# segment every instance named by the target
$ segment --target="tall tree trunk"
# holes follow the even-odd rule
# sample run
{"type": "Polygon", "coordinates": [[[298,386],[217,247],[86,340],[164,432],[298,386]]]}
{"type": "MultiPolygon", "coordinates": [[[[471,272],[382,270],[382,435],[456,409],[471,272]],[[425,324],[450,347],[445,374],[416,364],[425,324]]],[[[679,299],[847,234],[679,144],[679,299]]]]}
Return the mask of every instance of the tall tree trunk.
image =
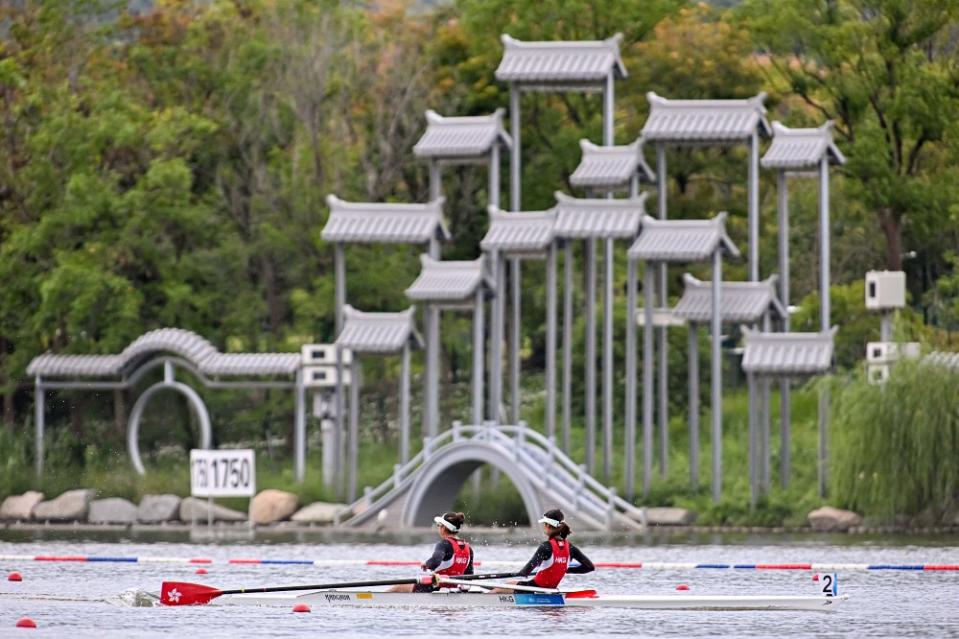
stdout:
{"type": "Polygon", "coordinates": [[[883,209],[879,215],[880,225],[886,238],[887,251],[886,260],[886,266],[888,270],[895,271],[902,271],[902,225],[901,218],[894,212],[890,209],[883,209]]]}

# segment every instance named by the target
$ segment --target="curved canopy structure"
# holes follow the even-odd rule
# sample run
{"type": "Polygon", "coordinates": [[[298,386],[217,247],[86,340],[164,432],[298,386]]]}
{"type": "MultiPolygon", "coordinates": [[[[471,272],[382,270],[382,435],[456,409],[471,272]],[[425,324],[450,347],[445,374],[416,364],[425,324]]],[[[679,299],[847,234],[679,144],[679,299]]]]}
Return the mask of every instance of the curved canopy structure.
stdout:
{"type": "Polygon", "coordinates": [[[293,376],[300,367],[300,353],[220,353],[209,341],[190,331],[176,328],[163,328],[148,332],[135,340],[119,354],[103,355],[71,355],[46,353],[33,359],[27,369],[27,374],[34,377],[53,378],[65,378],[78,377],[97,378],[126,377],[142,365],[159,354],[173,354],[192,364],[199,372],[212,377],[229,376],[270,376],[274,375],[293,376]]]}

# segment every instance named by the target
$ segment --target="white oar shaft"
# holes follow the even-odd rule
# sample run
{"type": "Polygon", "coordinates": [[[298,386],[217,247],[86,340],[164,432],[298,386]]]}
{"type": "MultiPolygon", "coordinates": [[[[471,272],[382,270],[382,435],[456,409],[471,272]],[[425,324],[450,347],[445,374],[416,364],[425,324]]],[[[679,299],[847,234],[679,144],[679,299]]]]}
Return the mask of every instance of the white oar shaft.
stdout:
{"type": "Polygon", "coordinates": [[[485,581],[479,584],[475,581],[445,578],[440,577],[440,584],[467,585],[473,586],[474,585],[489,589],[498,588],[507,588],[513,590],[528,592],[554,594],[560,593],[559,589],[520,585],[504,582],[493,582],[485,581]]]}

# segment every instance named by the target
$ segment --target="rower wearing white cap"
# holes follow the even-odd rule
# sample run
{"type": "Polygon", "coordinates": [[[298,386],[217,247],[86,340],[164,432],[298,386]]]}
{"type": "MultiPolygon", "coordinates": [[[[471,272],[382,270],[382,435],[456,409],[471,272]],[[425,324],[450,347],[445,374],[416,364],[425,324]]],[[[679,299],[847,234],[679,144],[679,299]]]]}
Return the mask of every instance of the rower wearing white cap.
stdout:
{"type": "MultiPolygon", "coordinates": [[[[566,574],[583,574],[591,572],[595,569],[593,563],[575,546],[566,540],[571,532],[569,525],[565,522],[563,512],[557,508],[546,512],[537,522],[543,524],[543,531],[547,538],[537,549],[534,555],[519,572],[520,576],[527,577],[538,567],[539,569],[532,579],[509,581],[518,585],[548,588],[557,588],[566,574]],[[572,561],[576,561],[579,565],[571,565],[572,561]]],[[[502,588],[491,591],[507,593],[510,589],[502,588]]]]}
{"type": "MultiPolygon", "coordinates": [[[[437,575],[454,577],[473,573],[473,552],[468,542],[459,538],[458,534],[465,521],[465,515],[460,512],[447,512],[440,516],[434,517],[434,522],[441,540],[435,545],[432,556],[421,564],[421,569],[430,571],[437,575]]],[[[435,578],[432,583],[406,584],[394,586],[390,591],[395,592],[430,592],[438,589],[435,578]]]]}

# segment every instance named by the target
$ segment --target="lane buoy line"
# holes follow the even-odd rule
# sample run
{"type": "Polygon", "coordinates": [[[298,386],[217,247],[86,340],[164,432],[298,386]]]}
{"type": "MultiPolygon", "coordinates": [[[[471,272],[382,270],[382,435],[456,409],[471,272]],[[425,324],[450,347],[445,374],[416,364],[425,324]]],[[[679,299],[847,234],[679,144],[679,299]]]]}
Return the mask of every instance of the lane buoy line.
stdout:
{"type": "MultiPolygon", "coordinates": [[[[0,555],[0,562],[60,562],[160,564],[245,565],[296,565],[326,567],[345,566],[419,566],[421,562],[416,560],[336,559],[268,559],[240,558],[224,559],[150,556],[45,555],[0,555]]],[[[959,572],[959,564],[944,564],[928,563],[908,564],[830,563],[824,562],[790,563],[659,562],[601,562],[594,562],[597,568],[619,569],[674,570],[765,570],[780,571],[793,570],[822,572],[849,571],[903,571],[926,572],[959,572]]],[[[522,566],[523,561],[475,561],[475,566],[500,567],[522,566]]]]}

